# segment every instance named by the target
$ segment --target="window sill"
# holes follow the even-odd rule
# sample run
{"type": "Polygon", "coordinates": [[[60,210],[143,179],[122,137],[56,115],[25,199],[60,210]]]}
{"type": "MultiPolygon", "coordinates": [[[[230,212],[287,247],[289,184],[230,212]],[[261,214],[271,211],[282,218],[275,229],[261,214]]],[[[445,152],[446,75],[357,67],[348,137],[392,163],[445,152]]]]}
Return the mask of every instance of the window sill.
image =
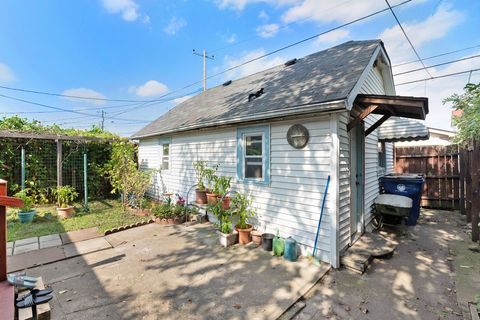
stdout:
{"type": "Polygon", "coordinates": [[[238,184],[239,183],[250,185],[254,185],[269,186],[270,184],[270,182],[265,180],[258,180],[244,179],[242,180],[238,180],[238,184]]]}

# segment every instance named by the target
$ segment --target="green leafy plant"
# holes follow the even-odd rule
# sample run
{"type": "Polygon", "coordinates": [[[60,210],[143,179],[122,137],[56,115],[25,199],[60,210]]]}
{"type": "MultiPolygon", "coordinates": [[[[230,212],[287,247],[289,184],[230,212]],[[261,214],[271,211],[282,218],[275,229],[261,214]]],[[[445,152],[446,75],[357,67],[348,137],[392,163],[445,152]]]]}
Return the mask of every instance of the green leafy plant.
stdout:
{"type": "Polygon", "coordinates": [[[78,195],[78,194],[72,186],[71,186],[65,185],[67,186],[56,187],[58,188],[53,189],[53,193],[56,199],[57,204],[59,208],[66,208],[72,205],[73,202],[77,199],[78,195]]]}
{"type": "Polygon", "coordinates": [[[139,208],[142,204],[146,192],[151,183],[152,177],[155,171],[143,171],[138,168],[134,158],[135,152],[135,146],[131,143],[127,141],[122,141],[113,143],[112,155],[111,159],[107,164],[105,169],[110,179],[113,188],[112,193],[119,192],[122,194],[122,200],[124,208],[128,206],[135,208],[139,208]]]}
{"type": "Polygon", "coordinates": [[[152,209],[152,213],[157,217],[163,219],[167,219],[172,217],[173,216],[172,207],[170,204],[164,203],[160,203],[162,204],[155,205],[152,209]]]}
{"type": "Polygon", "coordinates": [[[216,182],[218,178],[218,177],[216,174],[218,170],[219,165],[218,164],[212,167],[206,167],[204,171],[205,173],[205,178],[208,189],[212,192],[216,194],[214,189],[215,189],[216,182]]]}
{"type": "Polygon", "coordinates": [[[227,234],[231,233],[233,229],[232,226],[232,214],[230,210],[224,210],[222,206],[221,202],[218,202],[214,205],[209,205],[208,207],[211,212],[215,215],[218,221],[216,224],[220,232],[227,234]]]}
{"type": "Polygon", "coordinates": [[[231,184],[231,177],[229,177],[221,176],[217,178],[215,182],[214,193],[217,194],[223,198],[224,197],[230,192],[231,184]]]}
{"type": "Polygon", "coordinates": [[[28,189],[25,189],[17,193],[13,196],[20,199],[23,201],[23,205],[19,210],[19,212],[29,212],[32,210],[34,201],[33,202],[33,198],[28,194],[28,189]]]}
{"type": "Polygon", "coordinates": [[[197,185],[198,189],[202,191],[206,188],[204,183],[205,177],[206,161],[198,160],[200,161],[197,161],[193,162],[193,164],[196,174],[197,185]]]}
{"type": "Polygon", "coordinates": [[[248,220],[254,216],[255,212],[253,208],[251,207],[253,199],[245,194],[241,193],[236,193],[232,198],[232,203],[233,213],[238,215],[238,220],[236,226],[240,229],[248,229],[248,220]]]}
{"type": "Polygon", "coordinates": [[[453,110],[459,110],[460,114],[452,118],[453,122],[458,129],[458,132],[455,138],[455,142],[462,143],[470,139],[476,139],[480,138],[480,83],[478,84],[469,83],[465,86],[463,94],[454,94],[443,101],[443,103],[451,102],[453,110]]]}

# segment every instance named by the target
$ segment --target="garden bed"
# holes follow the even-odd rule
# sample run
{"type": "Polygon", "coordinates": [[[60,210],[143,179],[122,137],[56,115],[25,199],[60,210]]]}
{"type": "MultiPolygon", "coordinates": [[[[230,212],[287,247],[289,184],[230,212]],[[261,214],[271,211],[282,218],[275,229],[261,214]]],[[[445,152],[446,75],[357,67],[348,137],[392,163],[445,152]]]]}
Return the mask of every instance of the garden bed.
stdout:
{"type": "Polygon", "coordinates": [[[84,213],[81,209],[81,205],[76,205],[77,208],[74,216],[67,219],[59,219],[56,212],[55,205],[36,207],[37,213],[33,222],[23,224],[19,222],[14,209],[7,210],[7,228],[8,241],[13,241],[36,236],[40,236],[77,230],[93,227],[97,227],[101,234],[108,230],[149,220],[151,216],[138,216],[127,211],[124,211],[120,201],[112,200],[107,200],[103,201],[94,201],[89,204],[90,212],[84,213]]]}

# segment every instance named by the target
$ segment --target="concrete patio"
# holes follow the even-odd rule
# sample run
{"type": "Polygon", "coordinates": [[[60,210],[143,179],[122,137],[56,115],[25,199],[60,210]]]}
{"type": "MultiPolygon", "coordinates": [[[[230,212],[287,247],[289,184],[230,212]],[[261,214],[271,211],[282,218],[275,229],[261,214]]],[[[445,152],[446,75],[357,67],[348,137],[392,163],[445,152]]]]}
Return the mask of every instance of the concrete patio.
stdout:
{"type": "Polygon", "coordinates": [[[113,248],[30,269],[29,274],[43,277],[45,283],[55,289],[55,296],[52,305],[52,319],[242,319],[276,319],[328,272],[329,265],[317,267],[304,260],[289,262],[281,258],[276,258],[261,249],[250,246],[235,246],[226,250],[219,246],[213,228],[208,224],[199,224],[191,226],[164,226],[153,224],[109,235],[106,239],[113,248]]]}

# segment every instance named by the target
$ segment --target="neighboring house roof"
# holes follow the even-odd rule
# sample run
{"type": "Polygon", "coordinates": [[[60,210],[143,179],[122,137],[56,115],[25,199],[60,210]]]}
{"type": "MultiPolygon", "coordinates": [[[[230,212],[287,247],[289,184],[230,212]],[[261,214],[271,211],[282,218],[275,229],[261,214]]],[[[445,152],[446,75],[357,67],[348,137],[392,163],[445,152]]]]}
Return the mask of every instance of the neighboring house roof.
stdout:
{"type": "Polygon", "coordinates": [[[429,129],[423,124],[417,121],[411,119],[399,117],[391,117],[386,121],[377,129],[378,133],[378,138],[380,141],[391,142],[405,141],[420,140],[425,140],[429,139],[429,129]]]}
{"type": "Polygon", "coordinates": [[[384,44],[379,40],[350,41],[334,47],[312,54],[298,60],[291,66],[280,65],[231,82],[228,86],[220,85],[207,90],[205,94],[201,93],[178,105],[133,135],[132,139],[202,128],[273,118],[314,111],[322,111],[345,108],[347,100],[369,65],[376,50],[384,44]],[[265,93],[249,102],[249,95],[254,93],[263,88],[265,93]]]}

